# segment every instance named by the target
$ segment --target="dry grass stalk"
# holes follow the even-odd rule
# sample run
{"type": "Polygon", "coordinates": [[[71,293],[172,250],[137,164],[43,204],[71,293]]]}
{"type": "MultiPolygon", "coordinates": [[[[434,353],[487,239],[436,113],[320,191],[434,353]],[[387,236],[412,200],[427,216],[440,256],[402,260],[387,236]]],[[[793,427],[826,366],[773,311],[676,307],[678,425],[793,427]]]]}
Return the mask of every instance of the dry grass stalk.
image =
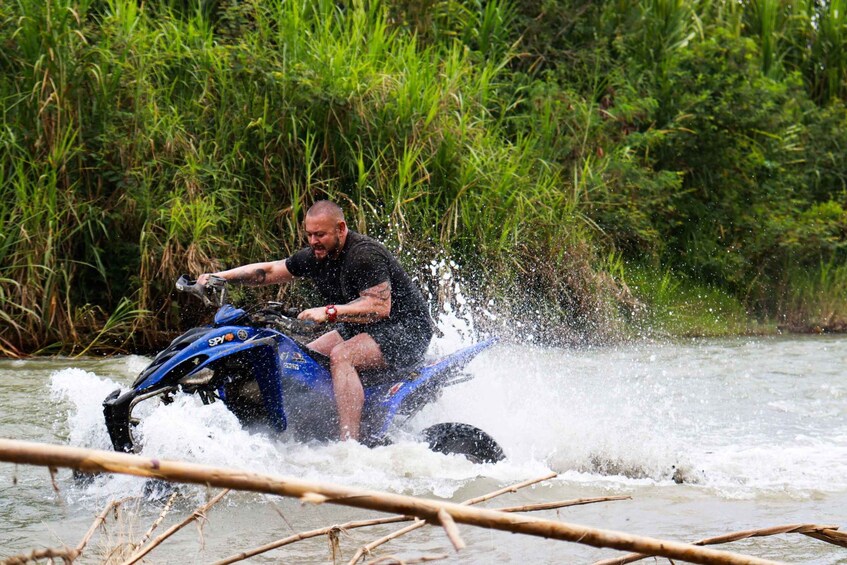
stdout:
{"type": "MultiPolygon", "coordinates": [[[[740,531],[695,541],[692,545],[713,545],[733,542],[754,537],[764,537],[788,533],[799,533],[837,545],[847,548],[847,535],[838,531],[838,526],[825,526],[810,524],[792,524],[787,525],[740,531]]],[[[652,557],[654,555],[636,553],[596,562],[592,565],[621,565],[652,557]]]]}
{"type": "MultiPolygon", "coordinates": [[[[414,523],[404,527],[358,549],[354,556],[348,563],[348,565],[353,565],[359,561],[364,555],[370,555],[375,548],[388,542],[420,528],[427,524],[425,520],[416,520],[414,523]]],[[[474,505],[508,493],[514,493],[521,489],[556,477],[558,474],[553,471],[543,476],[533,479],[526,480],[480,496],[463,501],[461,505],[474,505]]]]}
{"type": "Polygon", "coordinates": [[[228,493],[231,489],[224,489],[208,502],[204,505],[198,508],[188,517],[178,524],[172,526],[155,539],[147,546],[124,562],[123,565],[131,565],[135,563],[151,552],[155,548],[172,535],[187,525],[199,519],[205,519],[205,513],[228,493]]]}
{"type": "Polygon", "coordinates": [[[696,563],[719,564],[772,564],[772,561],[668,540],[663,540],[558,521],[537,518],[390,493],[353,488],[330,483],[315,483],[292,477],[273,476],[212,466],[153,459],[131,454],[4,439],[0,439],[0,461],[72,468],[88,472],[113,472],[180,482],[275,494],[299,499],[306,493],[313,492],[326,497],[330,503],[391,513],[417,516],[431,522],[436,521],[438,512],[444,508],[456,522],[493,529],[622,550],[656,555],[696,563]]]}
{"type": "Polygon", "coordinates": [[[159,516],[150,527],[141,539],[135,546],[135,548],[142,546],[150,538],[152,534],[161,523],[170,510],[175,500],[179,494],[179,491],[175,491],[169,498],[159,516]]]}
{"type": "Polygon", "coordinates": [[[52,560],[58,558],[68,563],[72,562],[82,554],[88,543],[96,531],[104,522],[110,511],[116,508],[128,500],[135,497],[128,497],[123,499],[110,501],[109,503],[95,519],[83,537],[75,548],[52,548],[32,551],[30,554],[14,556],[4,559],[0,564],[5,565],[15,565],[22,564],[43,559],[48,559],[52,560]]]}
{"type": "Polygon", "coordinates": [[[81,555],[96,530],[105,523],[106,518],[110,512],[118,507],[128,500],[133,499],[137,497],[127,497],[119,500],[112,500],[95,519],[84,536],[77,545],[75,558],[81,555]]]}

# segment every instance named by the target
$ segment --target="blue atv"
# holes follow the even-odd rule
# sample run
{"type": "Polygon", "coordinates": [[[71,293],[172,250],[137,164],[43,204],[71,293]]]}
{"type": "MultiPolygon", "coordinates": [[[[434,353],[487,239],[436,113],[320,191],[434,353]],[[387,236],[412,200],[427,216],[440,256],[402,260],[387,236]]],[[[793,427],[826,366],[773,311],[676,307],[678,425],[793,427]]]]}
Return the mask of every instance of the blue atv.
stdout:
{"type": "MultiPolygon", "coordinates": [[[[246,427],[291,434],[299,441],[332,441],[338,438],[338,423],[328,357],[305,347],[318,331],[326,331],[327,326],[301,321],[288,315],[281,303],[269,302],[247,309],[237,308],[227,302],[226,280],[212,276],[205,286],[183,276],[176,283],[177,290],[199,297],[206,305],[218,307],[212,324],[191,329],[175,339],[142,371],[128,391],[114,390],[103,402],[105,421],[115,451],[132,452],[139,449],[132,432],[138,421],[132,417],[133,409],[142,401],[157,398],[169,404],[177,392],[197,394],[205,404],[221,401],[246,427]]],[[[439,397],[444,387],[471,379],[462,370],[475,356],[495,343],[496,339],[488,339],[438,359],[425,361],[399,370],[360,371],[365,394],[360,441],[369,446],[388,444],[390,431],[439,397]]],[[[505,458],[501,448],[488,434],[470,425],[444,422],[425,429],[421,436],[433,451],[462,454],[474,462],[495,462],[505,458]]]]}

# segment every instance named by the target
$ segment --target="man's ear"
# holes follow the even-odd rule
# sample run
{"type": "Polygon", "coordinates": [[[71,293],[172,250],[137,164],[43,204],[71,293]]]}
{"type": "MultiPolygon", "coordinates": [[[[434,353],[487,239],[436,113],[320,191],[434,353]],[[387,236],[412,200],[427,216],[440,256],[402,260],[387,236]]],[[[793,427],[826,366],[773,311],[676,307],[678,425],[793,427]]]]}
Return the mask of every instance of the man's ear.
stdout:
{"type": "Polygon", "coordinates": [[[347,234],[348,228],[346,222],[347,221],[342,220],[340,221],[339,221],[337,225],[339,232],[339,234],[343,236],[347,234]]]}

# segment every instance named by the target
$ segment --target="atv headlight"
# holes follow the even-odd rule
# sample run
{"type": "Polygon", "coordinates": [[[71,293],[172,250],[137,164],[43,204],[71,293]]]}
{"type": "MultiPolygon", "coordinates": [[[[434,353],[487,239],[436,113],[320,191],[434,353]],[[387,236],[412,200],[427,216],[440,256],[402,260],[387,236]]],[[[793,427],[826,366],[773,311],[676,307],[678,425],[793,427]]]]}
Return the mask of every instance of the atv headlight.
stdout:
{"type": "Polygon", "coordinates": [[[209,384],[214,376],[214,371],[207,367],[205,367],[194,373],[182,377],[178,382],[180,385],[193,387],[206,385],[209,384]]]}

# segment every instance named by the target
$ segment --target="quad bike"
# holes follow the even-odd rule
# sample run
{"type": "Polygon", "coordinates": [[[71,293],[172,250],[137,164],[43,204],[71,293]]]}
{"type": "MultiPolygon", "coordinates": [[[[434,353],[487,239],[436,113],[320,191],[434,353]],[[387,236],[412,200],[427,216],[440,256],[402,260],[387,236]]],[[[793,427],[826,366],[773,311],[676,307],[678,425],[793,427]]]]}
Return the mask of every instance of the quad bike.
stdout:
{"type": "MultiPolygon", "coordinates": [[[[328,358],[305,345],[316,333],[326,331],[328,326],[301,321],[289,315],[281,303],[267,302],[248,308],[237,308],[227,302],[227,288],[225,279],[213,277],[203,286],[183,275],[176,283],[177,290],[196,296],[207,305],[218,307],[212,324],[190,329],[172,341],[139,375],[128,391],[114,390],[103,402],[106,425],[114,450],[132,453],[140,448],[133,432],[139,421],[133,417],[133,411],[139,403],[156,398],[168,404],[178,392],[197,394],[204,404],[220,401],[246,426],[292,435],[300,441],[338,439],[338,422],[328,358]]],[[[360,371],[366,400],[362,413],[361,442],[369,446],[390,444],[390,432],[399,427],[426,405],[437,400],[444,388],[470,379],[463,369],[474,357],[494,344],[497,339],[488,339],[445,356],[399,369],[360,371]]],[[[495,462],[505,458],[502,449],[488,434],[473,426],[457,423],[441,423],[423,430],[421,437],[433,451],[462,454],[474,462],[495,462]]]]}

